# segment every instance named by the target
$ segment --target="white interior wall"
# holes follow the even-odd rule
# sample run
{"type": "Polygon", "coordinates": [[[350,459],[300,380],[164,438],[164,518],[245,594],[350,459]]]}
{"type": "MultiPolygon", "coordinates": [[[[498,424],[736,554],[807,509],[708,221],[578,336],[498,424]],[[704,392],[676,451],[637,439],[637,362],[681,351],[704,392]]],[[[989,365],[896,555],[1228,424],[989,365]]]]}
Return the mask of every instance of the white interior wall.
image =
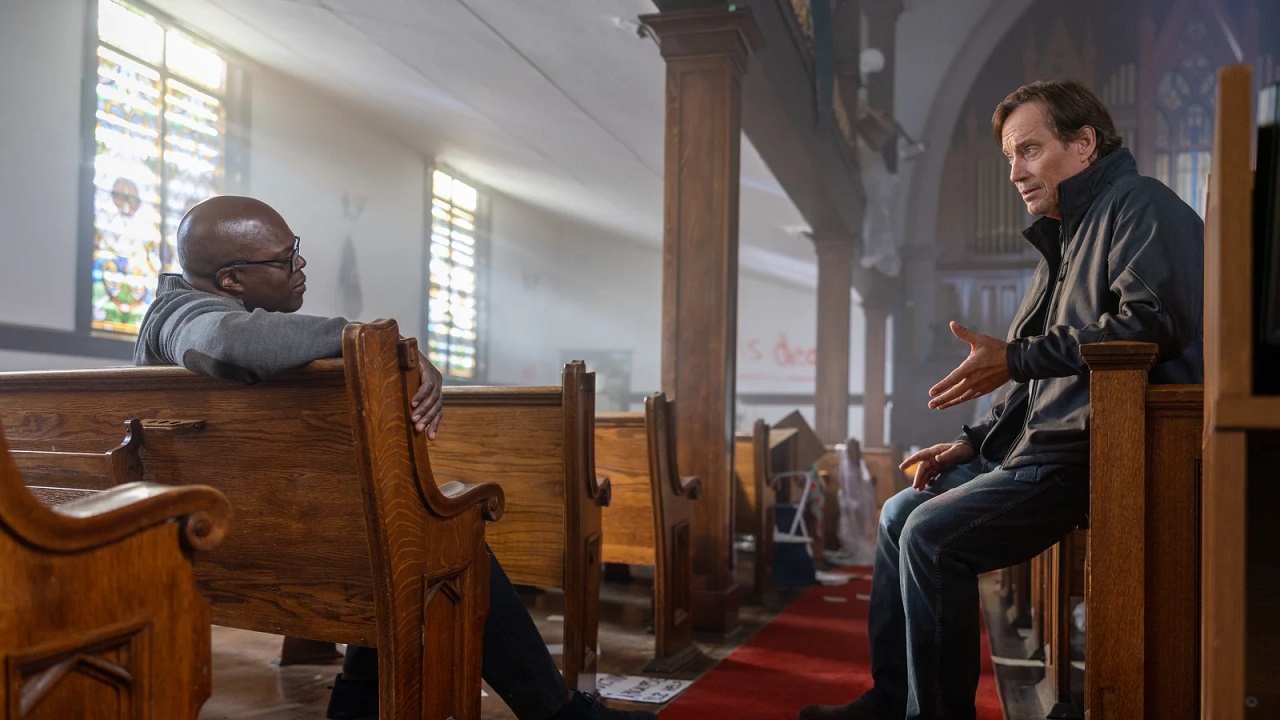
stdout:
{"type": "MultiPolygon", "coordinates": [[[[421,322],[426,159],[384,133],[365,116],[311,90],[308,86],[263,67],[249,68],[250,129],[247,192],[277,208],[302,239],[309,283],[305,312],[365,319],[396,317],[410,336],[418,333],[421,322]],[[339,286],[344,241],[350,236],[354,248],[362,303],[356,308],[339,286]]],[[[51,2],[25,1],[0,5],[0,63],[25,72],[0,73],[0,125],[13,130],[0,135],[0,218],[4,218],[3,248],[12,270],[0,287],[0,323],[70,331],[75,329],[76,272],[79,206],[79,164],[85,4],[82,0],[58,0],[51,2]]],[[[0,350],[0,370],[101,366],[119,361],[0,350]]]]}
{"type": "Polygon", "coordinates": [[[0,128],[0,216],[6,269],[0,287],[0,322],[64,330],[75,329],[75,288],[81,135],[81,97],[86,3],[82,0],[47,0],[43,2],[6,2],[0,3],[0,66],[8,69],[0,73],[0,128]]]}
{"type": "MultiPolygon", "coordinates": [[[[273,205],[302,238],[309,288],[304,312],[363,320],[395,316],[407,336],[421,334],[426,173],[430,161],[381,130],[371,115],[322,95],[294,79],[254,65],[249,68],[249,150],[246,192],[273,205]],[[339,283],[346,239],[354,248],[360,303],[339,283]]],[[[648,229],[654,244],[646,246],[497,194],[491,203],[486,340],[490,382],[506,384],[557,384],[563,352],[621,350],[631,352],[633,395],[654,391],[660,384],[661,283],[660,226],[648,229]]],[[[85,3],[81,0],[20,1],[0,4],[0,62],[27,71],[0,74],[0,122],[11,131],[0,136],[0,217],[6,221],[2,245],[12,270],[0,288],[0,323],[75,330],[76,267],[85,3]]],[[[813,348],[817,345],[814,289],[746,273],[740,280],[738,389],[757,401],[786,395],[782,404],[740,404],[739,417],[745,428],[758,416],[773,421],[799,406],[812,422],[813,348]]],[[[0,350],[0,370],[54,369],[119,364],[113,360],[0,350]]],[[[861,312],[854,311],[851,392],[862,390],[861,312]]],[[[861,430],[860,409],[850,410],[851,433],[861,430]]]]}

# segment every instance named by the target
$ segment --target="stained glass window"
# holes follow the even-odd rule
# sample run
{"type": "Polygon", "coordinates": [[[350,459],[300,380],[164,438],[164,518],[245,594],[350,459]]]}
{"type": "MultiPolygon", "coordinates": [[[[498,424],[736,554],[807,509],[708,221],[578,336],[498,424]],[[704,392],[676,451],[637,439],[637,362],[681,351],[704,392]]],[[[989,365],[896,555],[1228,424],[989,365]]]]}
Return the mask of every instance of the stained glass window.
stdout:
{"type": "MultiPolygon", "coordinates": [[[[1158,84],[1155,138],[1155,176],[1178,193],[1180,197],[1203,217],[1205,213],[1207,182],[1210,165],[1213,136],[1213,115],[1216,87],[1216,70],[1204,54],[1193,54],[1163,76],[1158,84]]],[[[1206,28],[1200,22],[1192,22],[1183,30],[1183,42],[1191,48],[1202,43],[1206,28]]]]}
{"type": "Polygon", "coordinates": [[[174,238],[179,220],[193,204],[222,191],[226,151],[226,112],[223,94],[227,65],[217,52],[195,38],[135,6],[114,0],[100,0],[98,7],[97,85],[94,111],[93,206],[93,247],[91,285],[91,329],[136,335],[141,320],[153,298],[159,273],[177,269],[174,238]]]}
{"type": "Polygon", "coordinates": [[[441,170],[432,172],[432,196],[430,243],[427,338],[428,356],[432,363],[448,377],[474,381],[477,375],[478,306],[477,297],[478,260],[477,245],[477,211],[480,198],[476,188],[441,170]]]}

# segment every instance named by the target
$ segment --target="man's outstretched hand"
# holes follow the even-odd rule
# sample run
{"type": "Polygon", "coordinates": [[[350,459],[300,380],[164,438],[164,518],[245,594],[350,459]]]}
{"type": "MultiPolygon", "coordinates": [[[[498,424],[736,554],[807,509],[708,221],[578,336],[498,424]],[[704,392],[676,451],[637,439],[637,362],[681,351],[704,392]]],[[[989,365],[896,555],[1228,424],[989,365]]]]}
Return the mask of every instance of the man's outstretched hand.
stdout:
{"type": "Polygon", "coordinates": [[[931,398],[928,405],[929,409],[945,409],[992,392],[1008,382],[1011,376],[1008,366],[1007,353],[1008,344],[997,338],[972,331],[952,321],[949,328],[957,338],[969,344],[971,349],[969,356],[956,369],[930,389],[929,394],[931,398]]]}
{"type": "Polygon", "coordinates": [[[922,490],[931,484],[941,472],[968,461],[976,457],[976,450],[969,444],[962,442],[954,442],[935,445],[918,451],[903,461],[899,468],[904,471],[913,465],[917,466],[912,486],[917,490],[922,490]]]}
{"type": "Polygon", "coordinates": [[[411,416],[417,431],[427,433],[427,437],[434,440],[441,417],[443,404],[442,391],[442,375],[420,351],[419,356],[420,385],[412,400],[411,416]]]}

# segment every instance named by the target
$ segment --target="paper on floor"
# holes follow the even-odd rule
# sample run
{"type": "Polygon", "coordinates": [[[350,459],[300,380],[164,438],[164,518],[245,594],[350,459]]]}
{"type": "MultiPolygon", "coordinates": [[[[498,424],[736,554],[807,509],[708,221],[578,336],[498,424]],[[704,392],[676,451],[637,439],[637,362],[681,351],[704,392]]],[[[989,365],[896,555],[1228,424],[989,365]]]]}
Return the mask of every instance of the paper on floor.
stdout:
{"type": "Polygon", "coordinates": [[[816,580],[823,585],[828,586],[837,586],[845,584],[853,577],[849,574],[828,572],[827,571],[817,570],[815,573],[816,580]]]}
{"type": "Polygon", "coordinates": [[[596,676],[596,688],[603,698],[643,703],[666,703],[692,684],[693,680],[684,680],[638,676],[601,674],[596,676]]]}

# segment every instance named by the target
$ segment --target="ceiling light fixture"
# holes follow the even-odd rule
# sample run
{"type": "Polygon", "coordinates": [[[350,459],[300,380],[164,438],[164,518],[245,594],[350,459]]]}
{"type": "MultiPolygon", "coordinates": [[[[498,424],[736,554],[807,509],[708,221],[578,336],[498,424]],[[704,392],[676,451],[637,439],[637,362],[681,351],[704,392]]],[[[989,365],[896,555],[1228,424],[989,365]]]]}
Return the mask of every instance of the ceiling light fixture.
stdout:
{"type": "Polygon", "coordinates": [[[641,39],[652,38],[652,33],[648,27],[634,20],[615,16],[611,20],[614,27],[619,30],[636,36],[641,39]]]}

